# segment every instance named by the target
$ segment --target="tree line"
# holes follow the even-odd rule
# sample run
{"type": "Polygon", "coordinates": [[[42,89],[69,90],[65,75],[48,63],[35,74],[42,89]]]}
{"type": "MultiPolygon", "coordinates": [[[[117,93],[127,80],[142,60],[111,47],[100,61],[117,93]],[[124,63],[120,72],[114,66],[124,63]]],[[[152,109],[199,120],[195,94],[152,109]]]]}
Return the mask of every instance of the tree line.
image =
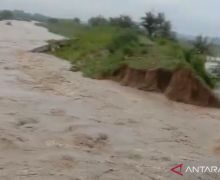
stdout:
{"type": "MultiPolygon", "coordinates": [[[[140,23],[134,22],[130,16],[122,15],[118,17],[111,17],[108,19],[102,16],[93,17],[88,20],[88,24],[92,26],[96,26],[111,25],[118,26],[126,28],[138,28],[144,30],[149,38],[152,40],[156,39],[161,38],[167,39],[175,41],[177,40],[176,34],[173,29],[172,24],[168,19],[167,21],[165,14],[163,13],[159,13],[147,12],[144,17],[141,18],[141,22],[140,23]]],[[[201,36],[203,35],[199,35],[192,41],[190,41],[190,43],[193,47],[190,51],[198,54],[207,55],[211,55],[211,48],[212,44],[207,37],[201,36]]]]}
{"type": "MultiPolygon", "coordinates": [[[[90,18],[87,23],[88,25],[93,26],[103,26],[107,25],[114,26],[118,26],[124,28],[132,28],[142,30],[144,30],[149,38],[152,40],[159,38],[163,38],[171,40],[177,40],[175,32],[173,31],[172,24],[169,20],[167,20],[165,15],[164,13],[160,13],[146,12],[144,16],[141,18],[141,22],[139,23],[135,22],[131,17],[126,15],[122,15],[118,17],[114,17],[106,18],[102,16],[98,16],[90,18]]],[[[13,19],[22,20],[36,20],[41,22],[58,23],[60,19],[47,17],[40,14],[33,14],[25,13],[24,11],[16,10],[12,11],[8,10],[2,10],[4,11],[0,11],[0,20],[9,20],[13,19]]],[[[211,42],[209,42],[208,38],[200,35],[201,36],[197,36],[193,42],[190,43],[194,46],[193,50],[197,53],[202,54],[206,54],[210,55],[211,53],[211,42]]],[[[72,19],[72,22],[76,24],[80,24],[83,22],[78,18],[77,17],[72,19]]]]}

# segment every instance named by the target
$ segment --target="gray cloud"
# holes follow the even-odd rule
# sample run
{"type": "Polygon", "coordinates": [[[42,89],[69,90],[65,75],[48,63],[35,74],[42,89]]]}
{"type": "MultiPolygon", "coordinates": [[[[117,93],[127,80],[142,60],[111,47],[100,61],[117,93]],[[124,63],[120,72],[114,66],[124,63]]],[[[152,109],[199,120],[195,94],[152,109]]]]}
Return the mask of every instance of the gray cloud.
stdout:
{"type": "Polygon", "coordinates": [[[30,12],[37,12],[57,17],[79,17],[83,19],[86,19],[92,16],[101,14],[105,16],[116,16],[122,14],[126,14],[130,15],[137,20],[147,11],[151,10],[156,12],[163,11],[172,22],[174,27],[178,32],[195,35],[200,34],[215,36],[220,36],[220,23],[219,18],[220,12],[218,11],[220,3],[219,0],[152,0],[1,0],[1,9],[21,9],[30,12]]]}

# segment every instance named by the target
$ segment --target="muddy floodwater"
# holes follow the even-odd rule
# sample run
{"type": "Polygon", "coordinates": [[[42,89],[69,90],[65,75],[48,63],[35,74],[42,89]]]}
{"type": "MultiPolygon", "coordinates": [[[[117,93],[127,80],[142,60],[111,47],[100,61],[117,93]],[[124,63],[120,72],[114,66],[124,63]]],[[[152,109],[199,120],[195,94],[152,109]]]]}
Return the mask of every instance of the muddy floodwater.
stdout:
{"type": "MultiPolygon", "coordinates": [[[[11,26],[7,25],[3,20],[0,24],[0,180],[7,180],[167,180],[180,178],[178,176],[170,172],[170,168],[178,164],[190,161],[195,162],[215,162],[220,159],[220,110],[193,106],[169,101],[162,95],[155,93],[149,93],[122,86],[114,82],[106,80],[94,80],[84,77],[78,72],[70,72],[70,63],[46,54],[32,53],[28,50],[44,45],[46,40],[53,39],[62,39],[63,37],[49,33],[46,29],[34,25],[34,23],[13,21],[11,26]]],[[[191,177],[184,176],[180,179],[194,179],[211,180],[218,179],[215,174],[198,174],[191,177]]]]}

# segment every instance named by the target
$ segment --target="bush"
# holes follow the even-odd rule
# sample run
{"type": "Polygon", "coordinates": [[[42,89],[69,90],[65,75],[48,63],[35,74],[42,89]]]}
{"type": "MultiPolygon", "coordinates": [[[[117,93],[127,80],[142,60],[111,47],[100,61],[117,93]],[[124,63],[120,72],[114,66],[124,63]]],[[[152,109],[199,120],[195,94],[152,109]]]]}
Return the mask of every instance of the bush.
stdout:
{"type": "Polygon", "coordinates": [[[111,76],[114,72],[120,68],[123,63],[124,59],[123,57],[124,57],[123,53],[119,52],[115,54],[104,58],[95,59],[88,61],[90,60],[87,60],[82,69],[84,75],[92,78],[96,78],[100,79],[111,76]]]}
{"type": "Polygon", "coordinates": [[[93,17],[89,19],[88,24],[92,26],[98,26],[107,25],[108,24],[108,20],[105,18],[101,16],[96,16],[98,17],[93,17]]]}
{"type": "Polygon", "coordinates": [[[196,73],[209,87],[213,88],[215,85],[213,81],[212,80],[212,79],[206,71],[205,68],[205,58],[206,57],[202,56],[195,55],[191,61],[191,63],[190,63],[193,69],[196,73]]]}
{"type": "Polygon", "coordinates": [[[191,50],[185,49],[187,50],[183,50],[184,58],[185,59],[187,63],[191,63],[191,61],[193,57],[194,52],[191,50]]]}
{"type": "Polygon", "coordinates": [[[122,50],[123,54],[127,56],[131,56],[135,55],[135,52],[133,47],[128,45],[129,46],[125,46],[122,50]]]}
{"type": "Polygon", "coordinates": [[[138,43],[138,38],[137,34],[133,31],[129,30],[125,30],[127,31],[124,31],[115,36],[112,41],[108,46],[107,48],[108,48],[111,53],[113,53],[118,50],[123,48],[126,49],[127,47],[127,50],[129,46],[131,47],[133,45],[138,43]]]}
{"type": "Polygon", "coordinates": [[[136,26],[135,22],[131,19],[131,17],[123,15],[119,16],[121,17],[110,18],[109,23],[111,24],[109,25],[118,26],[124,28],[131,28],[136,26]]]}

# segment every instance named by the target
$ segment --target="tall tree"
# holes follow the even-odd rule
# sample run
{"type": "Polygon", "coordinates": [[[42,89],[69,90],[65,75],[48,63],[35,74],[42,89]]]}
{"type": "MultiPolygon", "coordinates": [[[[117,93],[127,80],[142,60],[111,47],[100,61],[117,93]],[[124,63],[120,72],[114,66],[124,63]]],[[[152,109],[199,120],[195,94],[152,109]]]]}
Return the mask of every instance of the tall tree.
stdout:
{"type": "Polygon", "coordinates": [[[161,27],[160,30],[160,35],[163,37],[167,38],[171,38],[172,34],[171,29],[172,27],[170,22],[168,21],[164,21],[164,22],[161,27]]]}
{"type": "Polygon", "coordinates": [[[156,15],[151,12],[147,12],[149,13],[146,13],[145,17],[142,17],[142,25],[147,31],[150,38],[161,37],[171,39],[173,39],[172,36],[173,35],[172,30],[172,26],[170,21],[166,20],[165,15],[163,13],[159,13],[156,15]]]}
{"type": "Polygon", "coordinates": [[[165,17],[164,13],[158,13],[157,17],[155,17],[155,23],[157,23],[157,28],[159,28],[163,27],[165,21],[165,17]]]}
{"type": "Polygon", "coordinates": [[[152,37],[154,36],[157,29],[157,24],[155,15],[151,12],[147,12],[145,16],[146,17],[142,17],[142,26],[146,29],[148,33],[150,38],[154,38],[152,37]]]}

